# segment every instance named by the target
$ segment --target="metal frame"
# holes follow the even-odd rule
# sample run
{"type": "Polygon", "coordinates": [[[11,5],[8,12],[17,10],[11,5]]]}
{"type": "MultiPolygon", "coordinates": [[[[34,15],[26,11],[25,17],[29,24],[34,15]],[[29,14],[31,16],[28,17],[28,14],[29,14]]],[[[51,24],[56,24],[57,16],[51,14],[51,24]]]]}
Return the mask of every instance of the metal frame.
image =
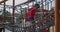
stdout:
{"type": "MultiPolygon", "coordinates": [[[[11,21],[13,28],[12,27],[12,32],[14,32],[14,18],[15,14],[14,16],[15,11],[15,7],[20,6],[24,4],[30,3],[32,1],[28,1],[26,2],[15,6],[15,0],[13,0],[13,6],[9,6],[13,9],[12,12],[12,17],[11,21]]],[[[3,6],[4,10],[4,15],[5,17],[5,11],[6,7],[5,6],[6,6],[4,1],[4,7],[3,6]]],[[[42,0],[42,2],[40,5],[42,5],[41,9],[42,8],[43,11],[43,7],[44,5],[42,3],[44,3],[44,2],[47,3],[45,1],[43,2],[42,0]]],[[[5,20],[3,16],[3,22],[5,22],[5,20]]],[[[47,5],[49,4],[44,4],[46,5],[45,6],[47,5]]]]}
{"type": "Polygon", "coordinates": [[[4,0],[0,2],[0,4],[6,2],[8,0],[4,0]]]}

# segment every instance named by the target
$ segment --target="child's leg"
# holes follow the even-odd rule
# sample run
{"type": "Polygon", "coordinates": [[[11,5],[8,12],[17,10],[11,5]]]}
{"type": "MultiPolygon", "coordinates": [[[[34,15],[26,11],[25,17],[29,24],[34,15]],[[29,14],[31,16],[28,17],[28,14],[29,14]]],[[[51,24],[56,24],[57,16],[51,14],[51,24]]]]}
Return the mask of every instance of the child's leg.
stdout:
{"type": "Polygon", "coordinates": [[[35,32],[36,28],[35,30],[36,26],[35,28],[35,22],[33,18],[31,18],[30,17],[29,22],[32,23],[32,27],[31,25],[30,28],[31,32],[35,32]]]}
{"type": "Polygon", "coordinates": [[[34,18],[29,18],[29,22],[33,24],[35,23],[34,18]]]}

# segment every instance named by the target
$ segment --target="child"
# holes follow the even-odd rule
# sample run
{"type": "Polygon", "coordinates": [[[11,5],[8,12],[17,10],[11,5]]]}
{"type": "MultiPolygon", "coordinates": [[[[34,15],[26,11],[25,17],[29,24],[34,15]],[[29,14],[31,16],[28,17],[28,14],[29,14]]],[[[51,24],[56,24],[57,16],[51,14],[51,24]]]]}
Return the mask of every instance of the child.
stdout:
{"type": "Polygon", "coordinates": [[[38,4],[33,5],[30,9],[29,7],[28,19],[27,23],[32,25],[33,24],[32,28],[31,26],[30,29],[31,31],[30,32],[35,32],[35,24],[33,23],[35,23],[34,19],[36,11],[38,11],[38,8],[40,8],[40,5],[38,4]],[[33,30],[34,31],[32,31],[32,30],[33,30]]]}
{"type": "Polygon", "coordinates": [[[28,9],[29,11],[27,18],[28,16],[28,22],[32,23],[31,24],[35,23],[34,19],[36,11],[38,11],[38,8],[40,8],[40,5],[38,4],[33,5],[31,8],[28,9]]]}

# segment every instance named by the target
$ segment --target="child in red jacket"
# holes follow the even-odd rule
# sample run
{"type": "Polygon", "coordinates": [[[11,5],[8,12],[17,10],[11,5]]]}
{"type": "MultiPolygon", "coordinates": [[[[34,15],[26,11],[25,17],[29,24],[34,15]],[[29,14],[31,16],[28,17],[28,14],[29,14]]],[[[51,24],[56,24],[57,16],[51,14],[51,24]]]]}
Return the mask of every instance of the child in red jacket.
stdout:
{"type": "Polygon", "coordinates": [[[28,22],[32,24],[35,23],[34,19],[36,11],[38,10],[39,7],[40,9],[40,5],[38,4],[33,5],[31,8],[28,9],[29,11],[27,18],[28,16],[28,22]]]}
{"type": "Polygon", "coordinates": [[[35,23],[34,19],[36,12],[36,10],[37,12],[39,7],[40,9],[40,5],[38,4],[35,4],[35,5],[31,7],[33,8],[29,8],[28,18],[28,22],[32,25],[34,25],[30,27],[30,29],[31,31],[29,32],[35,32],[35,23]]]}

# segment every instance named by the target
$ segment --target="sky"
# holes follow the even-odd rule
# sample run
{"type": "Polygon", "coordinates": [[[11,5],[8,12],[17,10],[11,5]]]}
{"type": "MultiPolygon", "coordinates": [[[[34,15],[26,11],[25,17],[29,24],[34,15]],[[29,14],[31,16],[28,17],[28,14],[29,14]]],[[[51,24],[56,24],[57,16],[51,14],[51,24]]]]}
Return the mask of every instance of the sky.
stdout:
{"type": "MultiPolygon", "coordinates": [[[[17,5],[27,1],[28,0],[15,0],[15,5],[17,5]]],[[[12,5],[13,1],[14,0],[8,0],[7,2],[6,0],[6,5],[12,5]]]]}
{"type": "MultiPolygon", "coordinates": [[[[29,0],[15,0],[15,5],[21,4],[22,3],[27,1],[29,0]]],[[[12,5],[13,1],[14,0],[8,0],[7,2],[6,0],[6,5],[12,5]]],[[[39,1],[40,1],[41,0],[39,0],[39,1]]]]}
{"type": "MultiPolygon", "coordinates": [[[[29,0],[15,0],[15,5],[21,4],[22,3],[27,1],[29,0]]],[[[7,2],[6,0],[6,5],[12,5],[13,1],[14,0],[8,0],[7,2]]],[[[22,8],[27,7],[27,5],[22,5],[22,8]]],[[[10,12],[12,12],[12,9],[8,10],[10,9],[6,9],[10,12]]],[[[49,9],[51,9],[51,5],[49,5],[49,9]]],[[[53,8],[54,6],[54,1],[52,6],[53,8]]],[[[31,6],[31,3],[28,5],[31,6]]],[[[41,0],[36,0],[39,1],[41,0]]],[[[19,9],[20,9],[20,8],[19,7],[19,9]]]]}

